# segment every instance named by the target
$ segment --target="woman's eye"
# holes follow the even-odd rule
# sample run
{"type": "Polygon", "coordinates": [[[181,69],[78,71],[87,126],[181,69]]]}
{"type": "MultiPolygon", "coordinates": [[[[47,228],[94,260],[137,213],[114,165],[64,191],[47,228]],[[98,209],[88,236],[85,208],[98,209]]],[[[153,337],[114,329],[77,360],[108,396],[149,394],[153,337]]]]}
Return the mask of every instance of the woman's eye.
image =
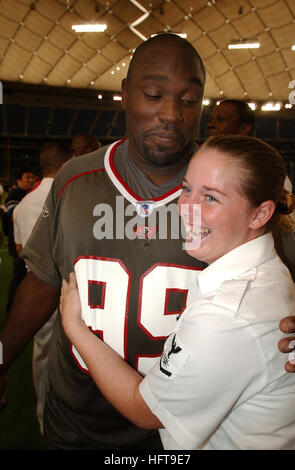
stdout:
{"type": "Polygon", "coordinates": [[[214,196],[206,194],[208,195],[205,196],[207,201],[210,202],[218,202],[216,198],[214,196]]]}
{"type": "Polygon", "coordinates": [[[184,185],[182,185],[182,192],[187,194],[190,193],[190,188],[188,186],[184,185]]]}

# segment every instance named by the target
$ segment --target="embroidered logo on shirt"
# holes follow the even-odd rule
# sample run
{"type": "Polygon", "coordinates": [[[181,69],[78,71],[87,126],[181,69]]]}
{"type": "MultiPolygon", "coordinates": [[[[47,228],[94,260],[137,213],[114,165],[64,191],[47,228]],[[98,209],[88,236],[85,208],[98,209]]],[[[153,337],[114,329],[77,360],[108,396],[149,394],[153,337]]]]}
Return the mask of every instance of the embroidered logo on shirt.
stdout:
{"type": "Polygon", "coordinates": [[[175,334],[174,335],[172,339],[171,348],[169,352],[168,353],[164,351],[161,357],[160,364],[160,368],[161,372],[162,372],[169,377],[173,374],[168,370],[169,366],[170,357],[172,354],[176,354],[180,352],[182,350],[180,347],[176,345],[175,334]]]}
{"type": "Polygon", "coordinates": [[[45,218],[49,216],[49,212],[46,206],[44,204],[42,211],[42,216],[45,218]]]}

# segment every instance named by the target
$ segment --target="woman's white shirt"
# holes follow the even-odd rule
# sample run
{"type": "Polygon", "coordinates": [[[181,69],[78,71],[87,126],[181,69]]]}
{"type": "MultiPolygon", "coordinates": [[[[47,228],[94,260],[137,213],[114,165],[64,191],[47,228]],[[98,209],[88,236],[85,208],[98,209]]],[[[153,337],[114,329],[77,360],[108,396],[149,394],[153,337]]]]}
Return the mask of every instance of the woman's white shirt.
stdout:
{"type": "Polygon", "coordinates": [[[150,371],[140,385],[141,394],[152,411],[166,427],[160,431],[164,449],[295,449],[295,376],[285,372],[284,367],[287,357],[278,351],[277,343],[283,336],[279,328],[280,319],[295,312],[295,287],[288,270],[275,252],[272,235],[266,234],[231,251],[199,273],[198,279],[199,299],[187,308],[178,321],[176,329],[166,341],[161,359],[150,371]]]}

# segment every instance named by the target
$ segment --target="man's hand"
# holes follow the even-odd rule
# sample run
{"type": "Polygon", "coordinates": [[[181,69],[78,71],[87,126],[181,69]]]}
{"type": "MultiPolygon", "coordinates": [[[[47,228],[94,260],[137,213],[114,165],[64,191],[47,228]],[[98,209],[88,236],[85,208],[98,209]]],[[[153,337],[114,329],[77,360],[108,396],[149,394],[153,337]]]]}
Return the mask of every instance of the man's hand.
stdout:
{"type": "MultiPolygon", "coordinates": [[[[282,353],[289,353],[289,361],[285,365],[285,370],[290,373],[295,372],[295,352],[293,353],[291,352],[295,350],[295,336],[291,337],[287,337],[280,340],[278,345],[279,349],[282,353]]],[[[295,333],[295,315],[289,316],[282,319],[280,323],[280,328],[283,333],[288,334],[295,333]]]]}

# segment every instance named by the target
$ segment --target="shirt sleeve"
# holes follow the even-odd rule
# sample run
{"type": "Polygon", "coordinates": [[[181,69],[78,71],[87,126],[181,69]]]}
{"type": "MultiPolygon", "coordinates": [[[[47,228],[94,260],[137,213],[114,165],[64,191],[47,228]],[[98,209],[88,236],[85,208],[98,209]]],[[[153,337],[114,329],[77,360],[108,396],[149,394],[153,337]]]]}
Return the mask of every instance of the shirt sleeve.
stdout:
{"type": "Polygon", "coordinates": [[[61,281],[61,276],[54,260],[52,249],[54,237],[55,213],[55,199],[54,184],[53,184],[45,202],[43,209],[21,254],[29,270],[33,272],[38,278],[47,283],[56,287],[60,287],[61,281]]]}
{"type": "Polygon", "coordinates": [[[20,230],[18,215],[18,208],[16,205],[16,207],[13,214],[13,223],[14,241],[17,245],[18,244],[22,245],[21,228],[20,230]]]}
{"type": "Polygon", "coordinates": [[[140,385],[140,392],[152,412],[156,415],[173,438],[183,449],[198,449],[209,437],[236,405],[255,392],[266,381],[263,353],[258,339],[247,322],[236,318],[232,312],[225,312],[223,308],[211,304],[202,307],[201,311],[197,307],[188,309],[184,314],[180,324],[175,333],[170,336],[166,342],[161,359],[150,371],[140,385]]]}

